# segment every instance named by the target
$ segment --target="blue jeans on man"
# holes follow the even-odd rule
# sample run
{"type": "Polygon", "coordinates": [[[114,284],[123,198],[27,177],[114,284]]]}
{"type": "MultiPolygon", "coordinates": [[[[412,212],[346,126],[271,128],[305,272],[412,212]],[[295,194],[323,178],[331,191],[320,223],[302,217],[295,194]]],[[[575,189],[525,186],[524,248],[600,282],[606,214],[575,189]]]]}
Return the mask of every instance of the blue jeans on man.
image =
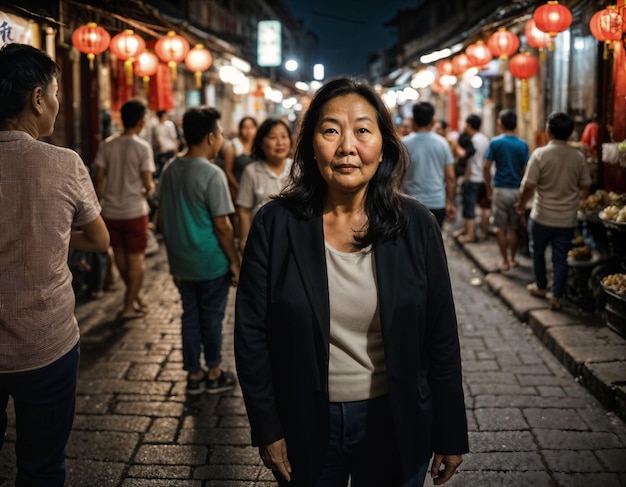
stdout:
{"type": "Polygon", "coordinates": [[[221,361],[222,325],[230,284],[230,276],[227,274],[217,279],[202,281],[180,281],[178,285],[183,307],[182,322],[183,369],[192,372],[201,369],[200,357],[204,354],[205,363],[207,367],[217,367],[221,361]]]}
{"type": "Polygon", "coordinates": [[[533,265],[536,283],[539,289],[547,289],[547,275],[545,255],[546,248],[550,243],[552,256],[553,278],[552,293],[555,298],[562,298],[565,293],[566,282],[568,273],[567,254],[571,247],[571,243],[574,233],[574,228],[564,228],[544,226],[538,223],[531,218],[529,221],[529,248],[533,261],[533,265]]]}
{"type": "Polygon", "coordinates": [[[34,486],[61,487],[65,484],[66,470],[65,462],[66,452],[66,445],[70,435],[74,419],[76,387],[80,352],[78,343],[66,354],[51,364],[36,370],[0,374],[0,450],[3,443],[7,426],[7,408],[9,396],[13,398],[16,422],[16,449],[17,469],[16,486],[34,486]]]}

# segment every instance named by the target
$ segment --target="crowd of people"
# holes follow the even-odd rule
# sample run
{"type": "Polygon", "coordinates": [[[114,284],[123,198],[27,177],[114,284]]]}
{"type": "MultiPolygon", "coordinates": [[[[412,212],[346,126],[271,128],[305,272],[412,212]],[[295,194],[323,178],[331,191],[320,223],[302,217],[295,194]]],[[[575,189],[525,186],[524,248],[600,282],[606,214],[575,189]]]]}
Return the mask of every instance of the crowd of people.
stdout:
{"type": "Polygon", "coordinates": [[[441,228],[456,217],[455,199],[460,185],[463,226],[454,237],[468,244],[487,237],[489,224],[494,227],[503,272],[517,265],[518,232],[528,217],[529,241],[537,281],[527,288],[532,295],[550,298],[550,308],[559,310],[567,269],[565,262],[580,197],[591,185],[584,156],[566,143],[574,128],[570,116],[560,112],[550,116],[545,130],[550,143],[529,155],[528,145],[516,135],[516,113],[503,109],[498,118],[499,135],[490,140],[481,130],[481,117],[468,115],[463,132],[453,139],[429,102],[414,104],[411,119],[396,127],[381,97],[366,82],[345,76],[328,81],[316,92],[293,137],[291,125],[280,118],[242,118],[236,138],[225,140],[219,110],[207,106],[186,109],[180,129],[160,111],[152,145],[145,139],[147,106],[138,100],[129,100],[121,107],[122,131],[103,140],[94,162],[93,182],[82,159],[70,149],[54,148],[36,139],[52,133],[58,109],[58,66],[40,50],[13,43],[0,49],[0,220],[13,230],[0,233],[0,254],[5,275],[0,284],[0,448],[7,425],[6,409],[10,395],[19,411],[16,428],[18,484],[63,485],[65,446],[72,424],[78,363],[79,331],[74,315],[70,249],[86,252],[75,259],[84,269],[98,267],[95,299],[101,296],[108,252],[126,290],[118,318],[122,322],[146,316],[151,306],[141,293],[150,229],[162,232],[171,274],[182,300],[181,335],[187,394],[220,393],[241,385],[254,445],[281,486],[421,486],[429,472],[436,486],[448,481],[462,462],[468,443],[457,323],[441,228]],[[230,287],[236,287],[234,346],[236,374],[222,367],[222,322],[230,287]],[[549,294],[544,251],[550,243],[555,277],[549,294]],[[14,164],[29,155],[31,164],[14,164]],[[41,406],[42,395],[55,401],[41,406]],[[476,207],[482,213],[478,230],[476,207]]]}

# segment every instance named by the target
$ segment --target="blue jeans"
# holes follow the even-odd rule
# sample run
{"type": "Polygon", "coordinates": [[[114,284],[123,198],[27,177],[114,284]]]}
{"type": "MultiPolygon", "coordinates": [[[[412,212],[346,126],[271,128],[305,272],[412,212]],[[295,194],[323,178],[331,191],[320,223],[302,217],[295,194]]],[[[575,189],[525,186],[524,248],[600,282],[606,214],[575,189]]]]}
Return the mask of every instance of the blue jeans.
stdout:
{"type": "Polygon", "coordinates": [[[190,372],[198,371],[201,367],[200,358],[203,350],[206,367],[214,367],[219,365],[221,361],[222,325],[230,284],[230,278],[227,274],[222,277],[213,280],[201,281],[181,281],[178,286],[183,306],[182,323],[183,369],[190,372]]]}
{"type": "Polygon", "coordinates": [[[533,261],[533,265],[536,283],[539,289],[547,289],[547,276],[545,256],[545,252],[548,244],[551,244],[553,275],[552,295],[558,299],[563,297],[565,290],[568,272],[567,258],[567,254],[571,247],[571,243],[574,233],[574,228],[561,228],[545,226],[538,223],[531,218],[528,225],[529,227],[529,248],[533,261]]]}
{"type": "MultiPolygon", "coordinates": [[[[429,463],[423,464],[412,476],[410,481],[403,483],[401,464],[391,418],[391,409],[388,396],[384,395],[373,399],[353,402],[330,403],[330,430],[328,450],[321,474],[315,483],[315,487],[346,487],[350,478],[350,487],[422,487],[429,463]]],[[[290,485],[284,482],[279,485],[290,485]]]]}
{"type": "Polygon", "coordinates": [[[51,364],[32,371],[0,374],[0,450],[2,446],[7,426],[7,407],[9,396],[13,397],[16,421],[16,447],[17,469],[16,486],[60,487],[64,485],[66,473],[65,459],[66,455],[66,446],[72,427],[75,409],[75,396],[80,352],[78,344],[65,355],[51,364]]]}

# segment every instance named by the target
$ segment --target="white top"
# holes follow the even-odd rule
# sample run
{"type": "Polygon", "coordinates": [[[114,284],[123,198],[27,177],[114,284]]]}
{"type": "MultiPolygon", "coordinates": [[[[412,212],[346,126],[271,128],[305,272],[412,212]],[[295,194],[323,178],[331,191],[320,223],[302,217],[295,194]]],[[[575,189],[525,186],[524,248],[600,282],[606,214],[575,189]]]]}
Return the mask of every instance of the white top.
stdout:
{"type": "Polygon", "coordinates": [[[378,305],[377,282],[375,273],[374,256],[371,247],[355,252],[348,253],[338,251],[325,242],[325,253],[327,266],[330,314],[329,398],[331,402],[346,402],[370,399],[387,393],[386,366],[378,305]]]}
{"type": "Polygon", "coordinates": [[[154,130],[156,138],[157,146],[160,152],[165,152],[176,151],[179,145],[178,132],[173,121],[169,120],[165,120],[157,124],[154,130]]]}
{"type": "Polygon", "coordinates": [[[472,136],[471,140],[475,150],[474,155],[470,158],[468,162],[470,165],[470,172],[469,181],[474,182],[484,182],[484,176],[483,169],[485,160],[484,158],[489,146],[489,140],[487,136],[481,132],[477,132],[472,136]]]}
{"type": "Polygon", "coordinates": [[[105,168],[106,174],[105,183],[101,202],[103,218],[124,220],[137,218],[149,214],[150,209],[143,191],[142,172],[154,172],[155,168],[152,146],[147,141],[136,135],[127,135],[115,134],[104,141],[95,159],[96,166],[105,168]]]}
{"type": "Polygon", "coordinates": [[[260,207],[269,201],[271,196],[279,194],[288,183],[292,160],[288,158],[281,173],[278,175],[271,171],[265,162],[261,161],[256,161],[246,166],[241,179],[236,201],[236,205],[245,208],[251,209],[251,218],[253,218],[260,207]]]}

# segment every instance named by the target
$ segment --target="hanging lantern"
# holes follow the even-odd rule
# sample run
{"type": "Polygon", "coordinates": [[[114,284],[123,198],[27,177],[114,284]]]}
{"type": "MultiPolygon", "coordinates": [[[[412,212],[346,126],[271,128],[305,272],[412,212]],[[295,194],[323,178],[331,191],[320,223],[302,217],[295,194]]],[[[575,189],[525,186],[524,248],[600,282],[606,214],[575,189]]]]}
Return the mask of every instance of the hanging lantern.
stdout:
{"type": "MultiPolygon", "coordinates": [[[[440,95],[442,95],[450,91],[450,86],[446,85],[441,82],[440,78],[437,78],[429,85],[429,89],[434,93],[440,95]]],[[[449,76],[451,75],[446,75],[449,76]]]]}
{"type": "Polygon", "coordinates": [[[95,55],[102,53],[108,48],[110,40],[110,35],[105,29],[99,26],[94,22],[90,22],[78,28],[72,33],[72,44],[81,52],[88,55],[90,69],[93,71],[95,55]]]}
{"type": "Polygon", "coordinates": [[[133,62],[139,55],[145,51],[146,44],[143,38],[136,34],[131,30],[126,30],[112,37],[110,44],[110,50],[117,58],[124,61],[124,66],[127,84],[131,85],[133,81],[133,62]]]}
{"type": "Polygon", "coordinates": [[[608,6],[607,8],[597,12],[591,17],[589,26],[592,34],[596,39],[604,43],[604,49],[603,58],[608,60],[608,48],[611,43],[622,39],[622,29],[623,19],[617,10],[616,6],[608,6]]]}
{"type": "Polygon", "coordinates": [[[199,89],[202,85],[201,83],[202,73],[209,69],[212,64],[212,56],[209,50],[205,49],[202,44],[197,44],[188,53],[184,61],[187,68],[191,71],[193,71],[196,79],[196,84],[199,89]]]}
{"type": "Polygon", "coordinates": [[[474,66],[466,54],[462,53],[452,58],[452,64],[453,68],[452,71],[452,75],[457,76],[461,76],[470,68],[474,66]]]}
{"type": "Polygon", "coordinates": [[[155,51],[158,56],[163,62],[167,63],[171,70],[173,79],[177,79],[177,71],[176,67],[177,63],[182,62],[191,48],[187,40],[173,31],[169,31],[166,35],[160,38],[155,45],[155,51]]]}
{"type": "Polygon", "coordinates": [[[525,29],[525,33],[527,40],[528,45],[535,48],[542,49],[550,45],[552,40],[549,34],[540,30],[537,28],[533,19],[530,19],[526,24],[525,29]]]}
{"type": "Polygon", "coordinates": [[[142,77],[144,84],[144,92],[147,94],[149,90],[149,84],[150,76],[153,76],[158,71],[159,59],[153,52],[145,51],[138,56],[134,63],[134,71],[136,75],[142,77]]]}
{"type": "Polygon", "coordinates": [[[548,34],[538,29],[537,28],[533,19],[527,21],[525,28],[525,33],[528,45],[538,49],[540,53],[540,59],[543,63],[545,60],[545,48],[550,46],[551,50],[553,45],[552,39],[548,34]]]}
{"type": "Polygon", "coordinates": [[[520,44],[519,39],[516,35],[502,27],[491,35],[488,40],[488,46],[492,54],[499,57],[503,61],[515,53],[519,47],[520,44]]]}
{"type": "Polygon", "coordinates": [[[539,60],[527,52],[523,52],[511,58],[509,62],[509,69],[512,75],[521,80],[522,87],[521,98],[521,108],[522,113],[527,113],[529,105],[528,79],[536,75],[539,69],[539,60]]]}
{"type": "Polygon", "coordinates": [[[473,65],[482,69],[486,65],[492,60],[493,56],[492,52],[488,48],[483,41],[478,41],[475,43],[470,45],[466,48],[465,53],[469,60],[473,65]]]}
{"type": "Polygon", "coordinates": [[[439,76],[446,75],[452,75],[453,71],[453,65],[451,60],[449,59],[443,59],[436,63],[435,67],[439,75],[439,76]]]}
{"type": "Polygon", "coordinates": [[[558,1],[548,1],[547,3],[537,8],[533,14],[533,19],[537,28],[542,31],[548,33],[553,39],[558,33],[568,29],[572,22],[572,13],[568,8],[558,3],[558,1]]]}

